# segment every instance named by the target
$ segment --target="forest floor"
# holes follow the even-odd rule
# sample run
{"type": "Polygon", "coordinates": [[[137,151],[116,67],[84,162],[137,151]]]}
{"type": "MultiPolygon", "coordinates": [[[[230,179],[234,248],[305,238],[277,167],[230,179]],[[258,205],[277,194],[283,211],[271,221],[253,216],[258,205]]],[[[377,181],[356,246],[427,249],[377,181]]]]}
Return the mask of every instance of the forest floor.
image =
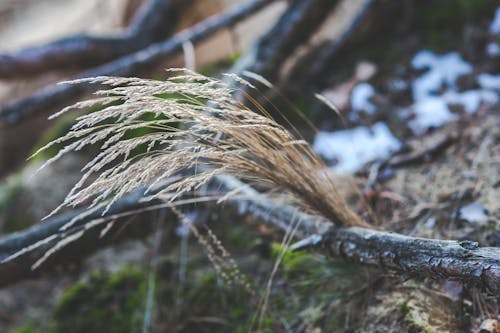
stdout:
{"type": "MultiPolygon", "coordinates": [[[[182,226],[172,221],[162,222],[162,212],[143,214],[126,223],[140,223],[142,219],[157,219],[159,227],[146,239],[127,241],[94,254],[87,259],[33,280],[24,281],[0,290],[0,332],[20,333],[101,332],[139,332],[153,312],[152,332],[499,332],[500,299],[454,281],[437,281],[393,275],[378,269],[351,265],[309,252],[290,252],[283,243],[283,234],[225,206],[200,205],[184,211],[192,220],[213,232],[228,252],[239,268],[222,272],[207,259],[206,248],[182,226]]],[[[484,246],[500,247],[500,11],[479,11],[477,15],[449,19],[446,30],[441,25],[442,14],[436,8],[434,17],[424,11],[426,28],[407,31],[396,41],[387,36],[381,36],[339,59],[344,65],[330,79],[329,87],[320,92],[328,98],[345,102],[339,116],[319,103],[309,105],[307,98],[290,98],[290,102],[312,120],[319,131],[301,128],[318,154],[325,159],[347,200],[364,219],[378,228],[418,237],[474,241],[484,246]],[[453,35],[458,25],[467,38],[453,35]]],[[[36,159],[6,178],[0,188],[0,233],[9,233],[36,223],[56,206],[79,177],[80,168],[88,157],[83,153],[68,156],[35,178],[29,177],[40,162],[36,159]]],[[[216,75],[231,67],[235,54],[215,64],[201,66],[200,71],[216,75]]],[[[48,129],[37,145],[57,137],[67,125],[68,118],[48,129]]],[[[287,115],[293,115],[291,110],[281,110],[287,115]]]]}

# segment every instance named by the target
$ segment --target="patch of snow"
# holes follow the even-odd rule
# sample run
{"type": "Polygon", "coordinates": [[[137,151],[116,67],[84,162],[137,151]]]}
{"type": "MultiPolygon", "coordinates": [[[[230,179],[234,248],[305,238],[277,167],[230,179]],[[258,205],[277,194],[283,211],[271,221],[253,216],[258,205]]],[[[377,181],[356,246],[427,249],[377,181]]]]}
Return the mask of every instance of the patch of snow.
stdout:
{"type": "Polygon", "coordinates": [[[500,33],[500,7],[496,10],[494,18],[490,25],[489,29],[490,33],[494,35],[500,33]]]}
{"type": "Polygon", "coordinates": [[[389,82],[391,89],[395,91],[403,91],[407,89],[408,87],[408,85],[406,81],[401,79],[394,79],[389,82]]]}
{"type": "Polygon", "coordinates": [[[390,131],[385,123],[379,122],[370,127],[360,127],[334,132],[328,132],[320,131],[316,136],[313,145],[315,151],[326,159],[331,160],[335,159],[339,162],[335,167],[336,171],[342,173],[352,173],[358,170],[368,162],[389,157],[391,153],[401,148],[402,144],[390,131]]]}
{"type": "Polygon", "coordinates": [[[437,91],[442,87],[443,82],[441,77],[439,73],[435,71],[431,70],[420,77],[416,78],[413,83],[412,87],[413,95],[414,100],[418,100],[423,99],[437,91]]]}
{"type": "Polygon", "coordinates": [[[425,227],[429,230],[433,230],[435,228],[436,224],[436,222],[437,222],[435,217],[430,217],[425,223],[425,227]]]}
{"type": "Polygon", "coordinates": [[[370,84],[365,82],[366,83],[361,83],[355,86],[352,91],[351,96],[351,107],[354,112],[358,112],[360,111],[365,112],[369,114],[373,114],[376,110],[376,106],[369,100],[375,94],[375,90],[370,84]]]}
{"type": "Polygon", "coordinates": [[[481,88],[486,89],[496,90],[500,90],[500,75],[485,74],[481,74],[477,76],[477,81],[481,87],[481,88]]]}
{"type": "Polygon", "coordinates": [[[470,90],[459,93],[452,91],[446,92],[442,97],[445,102],[450,105],[461,105],[467,113],[471,114],[477,111],[479,107],[482,102],[490,104],[494,104],[498,102],[498,96],[495,92],[488,90],[470,90]]]}
{"type": "Polygon", "coordinates": [[[500,54],[500,45],[492,42],[486,45],[486,52],[488,56],[493,57],[499,56],[500,54]]]}
{"type": "Polygon", "coordinates": [[[461,76],[470,73],[472,70],[472,66],[463,60],[458,52],[453,52],[440,56],[424,49],[416,54],[412,61],[412,66],[416,69],[423,69],[427,68],[430,69],[414,82],[413,95],[416,100],[437,92],[445,83],[450,87],[455,87],[455,81],[461,76]]]}
{"type": "Polygon", "coordinates": [[[459,215],[461,219],[468,221],[469,223],[484,224],[488,221],[488,213],[486,209],[482,205],[478,203],[472,203],[462,207],[459,211],[459,215]]]}
{"type": "Polygon", "coordinates": [[[462,59],[459,53],[453,52],[440,56],[429,51],[424,50],[417,53],[412,61],[412,66],[416,69],[429,69],[414,81],[412,87],[414,102],[412,109],[416,117],[410,121],[409,125],[416,134],[423,134],[427,129],[441,126],[450,121],[457,119],[457,115],[451,112],[448,105],[458,105],[463,107],[464,111],[470,114],[476,112],[482,103],[494,104],[499,102],[498,94],[493,89],[499,89],[500,77],[488,74],[481,74],[477,79],[482,89],[470,90],[459,93],[454,82],[461,76],[472,72],[472,66],[462,59]]]}
{"type": "Polygon", "coordinates": [[[427,129],[442,126],[448,122],[456,119],[457,115],[453,114],[449,109],[446,100],[439,96],[430,96],[417,101],[413,106],[416,117],[409,122],[410,128],[417,134],[423,134],[427,129]]]}

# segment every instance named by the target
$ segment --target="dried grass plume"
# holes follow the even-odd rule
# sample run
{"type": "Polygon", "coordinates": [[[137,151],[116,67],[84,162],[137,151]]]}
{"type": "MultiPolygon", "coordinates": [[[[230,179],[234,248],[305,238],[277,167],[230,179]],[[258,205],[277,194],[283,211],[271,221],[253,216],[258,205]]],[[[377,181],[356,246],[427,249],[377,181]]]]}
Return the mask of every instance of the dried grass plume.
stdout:
{"type": "Polygon", "coordinates": [[[71,110],[98,105],[103,105],[100,109],[78,117],[76,122],[66,135],[45,146],[42,150],[56,144],[65,144],[64,148],[46,163],[51,163],[65,154],[90,146],[99,146],[99,152],[84,168],[82,178],[73,188],[56,212],[63,207],[85,204],[95,207],[104,203],[108,208],[123,195],[142,186],[147,186],[147,193],[159,183],[167,181],[168,185],[150,197],[161,197],[173,202],[184,194],[198,188],[218,174],[230,174],[243,180],[255,182],[270,189],[275,189],[292,197],[298,205],[309,212],[323,217],[338,225],[351,226],[367,226],[364,222],[350,209],[327,174],[325,166],[313,152],[311,146],[303,140],[297,138],[277,122],[259,105],[245,106],[233,97],[238,85],[253,86],[249,82],[233,74],[226,74],[228,81],[212,79],[185,69],[172,69],[173,76],[164,81],[135,78],[99,77],[71,81],[100,83],[110,88],[98,91],[94,99],[77,103],[60,111],[55,117],[71,110]],[[182,170],[192,170],[187,176],[182,176],[182,170]]]}

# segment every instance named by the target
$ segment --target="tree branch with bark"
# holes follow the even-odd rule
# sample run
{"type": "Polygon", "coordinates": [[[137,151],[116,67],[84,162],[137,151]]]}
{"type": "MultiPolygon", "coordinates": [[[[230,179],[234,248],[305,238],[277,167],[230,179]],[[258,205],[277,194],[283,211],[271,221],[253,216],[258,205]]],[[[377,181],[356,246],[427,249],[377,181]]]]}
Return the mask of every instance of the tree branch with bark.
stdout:
{"type": "MultiPolygon", "coordinates": [[[[152,69],[182,50],[183,45],[187,42],[196,43],[213,35],[222,29],[229,28],[244,19],[273,2],[273,0],[255,0],[247,4],[231,9],[224,13],[216,15],[205,20],[188,29],[182,31],[163,41],[151,44],[145,48],[89,70],[78,76],[80,78],[103,76],[132,76],[152,69]]],[[[0,120],[11,124],[16,123],[37,114],[43,113],[48,114],[63,105],[74,101],[83,95],[91,92],[96,89],[98,85],[85,82],[77,84],[56,84],[47,86],[28,96],[10,102],[0,108],[0,120]]]]}
{"type": "MultiPolygon", "coordinates": [[[[231,176],[221,176],[210,182],[209,191],[218,191],[221,197],[227,192],[236,191],[238,197],[224,202],[224,207],[230,206],[235,208],[235,214],[252,215],[256,222],[265,223],[275,228],[285,231],[290,229],[294,223],[298,223],[296,238],[300,241],[293,246],[295,250],[307,249],[355,264],[375,267],[387,273],[404,274],[410,277],[423,277],[435,279],[450,279],[497,294],[500,292],[500,249],[492,247],[481,247],[475,242],[429,239],[412,237],[390,232],[354,227],[346,228],[333,226],[325,220],[299,212],[291,206],[279,205],[269,200],[262,200],[263,196],[254,189],[231,176]]],[[[159,202],[141,201],[143,190],[139,190],[119,200],[108,213],[103,216],[98,211],[86,217],[73,226],[71,230],[61,232],[60,228],[81,212],[76,212],[53,218],[19,233],[0,239],[0,286],[5,286],[53,269],[56,265],[74,263],[85,258],[99,248],[110,246],[117,239],[113,237],[98,237],[107,224],[98,225],[94,228],[87,227],[97,218],[106,218],[110,221],[114,220],[113,216],[130,213],[156,206],[159,202]],[[31,266],[60,240],[82,230],[87,230],[85,236],[77,239],[65,249],[32,272],[31,266]],[[45,243],[5,262],[6,258],[32,245],[48,239],[45,243]]],[[[140,228],[133,228],[134,232],[124,232],[127,236],[143,237],[152,230],[150,223],[141,221],[142,234],[134,233],[140,228]]],[[[171,221],[175,220],[172,214],[171,221]]]]}
{"type": "Polygon", "coordinates": [[[98,37],[86,35],[80,35],[68,37],[40,46],[32,47],[8,54],[0,54],[0,79],[33,76],[47,71],[83,68],[104,63],[116,58],[144,48],[153,43],[166,38],[172,33],[176,26],[181,11],[190,5],[191,0],[150,0],[137,12],[130,25],[121,35],[110,37],[98,37]]]}

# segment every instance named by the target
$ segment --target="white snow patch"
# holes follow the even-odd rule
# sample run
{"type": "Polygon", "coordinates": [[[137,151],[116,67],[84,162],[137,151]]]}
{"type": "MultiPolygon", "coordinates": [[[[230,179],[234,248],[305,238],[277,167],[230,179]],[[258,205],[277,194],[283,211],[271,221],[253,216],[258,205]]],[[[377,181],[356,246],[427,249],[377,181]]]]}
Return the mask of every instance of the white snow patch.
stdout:
{"type": "Polygon", "coordinates": [[[487,103],[492,105],[498,102],[498,94],[493,91],[489,90],[484,90],[479,89],[475,90],[470,90],[459,93],[452,91],[447,92],[442,96],[445,101],[450,105],[461,105],[467,113],[471,114],[477,111],[481,103],[487,103]]]}
{"type": "Polygon", "coordinates": [[[351,107],[354,112],[358,112],[360,111],[365,112],[369,114],[373,114],[376,110],[376,106],[369,99],[375,94],[375,90],[370,84],[365,82],[359,84],[354,87],[351,93],[351,107]]]}
{"type": "Polygon", "coordinates": [[[364,165],[372,160],[387,158],[393,152],[401,148],[401,143],[390,131],[385,123],[379,122],[370,127],[360,127],[334,132],[327,132],[321,131],[316,136],[313,145],[314,150],[323,157],[328,160],[336,159],[338,163],[335,167],[336,171],[342,173],[352,173],[358,170],[364,165]]]}
{"type": "Polygon", "coordinates": [[[430,69],[414,82],[413,95],[416,100],[427,96],[430,94],[435,93],[441,88],[443,84],[447,84],[450,87],[455,87],[455,81],[461,76],[470,73],[472,70],[472,66],[463,60],[458,52],[453,52],[440,56],[424,49],[416,54],[412,61],[412,66],[417,69],[423,69],[428,68],[430,69]]]}
{"type": "Polygon", "coordinates": [[[457,115],[453,114],[449,109],[445,99],[439,97],[430,96],[417,101],[413,106],[416,117],[409,122],[410,128],[417,134],[423,134],[427,129],[441,126],[448,122],[456,119],[457,115]]]}
{"type": "Polygon", "coordinates": [[[496,9],[495,16],[493,20],[490,25],[489,29],[490,33],[494,35],[500,33],[500,7],[496,9]]]}
{"type": "Polygon", "coordinates": [[[412,66],[417,69],[429,69],[413,82],[412,89],[414,100],[412,109],[416,117],[410,121],[409,125],[416,134],[422,134],[431,127],[439,127],[450,121],[457,119],[457,115],[451,112],[448,105],[458,105],[463,107],[464,111],[470,114],[476,112],[482,103],[494,104],[499,102],[498,94],[491,89],[498,89],[498,77],[487,74],[482,74],[477,79],[482,89],[470,90],[458,93],[455,82],[460,76],[472,72],[472,66],[461,58],[459,53],[453,52],[440,56],[425,50],[417,53],[412,61],[412,66]]]}
{"type": "Polygon", "coordinates": [[[459,210],[459,214],[460,218],[465,220],[469,222],[470,223],[485,224],[488,220],[488,216],[487,212],[483,206],[481,204],[477,203],[472,203],[463,207],[459,210]]]}
{"type": "Polygon", "coordinates": [[[486,48],[486,52],[488,56],[493,57],[500,55],[500,45],[497,44],[493,42],[491,42],[487,44],[486,48]]]}
{"type": "Polygon", "coordinates": [[[496,90],[500,90],[500,75],[486,74],[481,74],[477,76],[477,81],[481,87],[481,88],[486,89],[496,90]]]}

